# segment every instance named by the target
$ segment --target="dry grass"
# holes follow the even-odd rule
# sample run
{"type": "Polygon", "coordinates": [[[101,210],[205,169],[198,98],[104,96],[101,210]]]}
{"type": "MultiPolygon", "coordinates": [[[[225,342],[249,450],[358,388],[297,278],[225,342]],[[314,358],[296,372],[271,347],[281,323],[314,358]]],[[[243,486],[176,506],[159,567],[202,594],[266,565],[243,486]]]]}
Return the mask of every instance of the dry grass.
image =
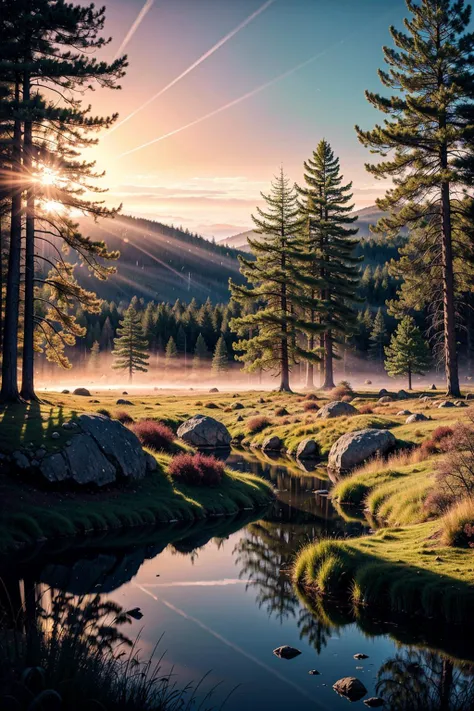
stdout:
{"type": "Polygon", "coordinates": [[[442,540],[445,546],[454,546],[467,545],[467,537],[465,531],[465,527],[469,524],[474,525],[474,499],[468,497],[453,506],[442,519],[442,540]]]}

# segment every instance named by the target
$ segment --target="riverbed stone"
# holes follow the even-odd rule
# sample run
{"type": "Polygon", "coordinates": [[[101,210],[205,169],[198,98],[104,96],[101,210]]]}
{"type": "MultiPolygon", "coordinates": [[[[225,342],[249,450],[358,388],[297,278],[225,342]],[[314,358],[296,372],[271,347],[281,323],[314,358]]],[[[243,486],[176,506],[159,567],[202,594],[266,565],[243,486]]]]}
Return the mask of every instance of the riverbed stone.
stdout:
{"type": "Polygon", "coordinates": [[[301,654],[300,650],[297,649],[288,645],[283,645],[273,650],[273,654],[279,658],[284,659],[292,659],[301,654]]]}
{"type": "Polygon", "coordinates": [[[224,424],[209,416],[198,414],[184,422],[178,429],[177,434],[186,443],[199,448],[211,448],[215,449],[222,448],[229,448],[231,441],[231,436],[224,424]]]}
{"type": "Polygon", "coordinates": [[[350,416],[358,414],[358,410],[351,404],[343,401],[333,401],[335,402],[330,402],[325,405],[316,413],[315,417],[321,419],[329,419],[344,416],[350,416]]]}
{"type": "Polygon", "coordinates": [[[408,417],[405,424],[411,424],[416,422],[427,421],[429,418],[425,415],[422,413],[414,413],[408,417]]]}
{"type": "Polygon", "coordinates": [[[328,467],[330,472],[339,473],[343,473],[349,471],[371,457],[384,455],[396,446],[396,439],[390,431],[370,428],[344,434],[335,442],[330,451],[328,459],[328,467]]]}
{"type": "Polygon", "coordinates": [[[282,443],[281,439],[277,436],[273,435],[274,436],[268,436],[264,441],[262,445],[262,451],[265,452],[271,451],[272,452],[279,452],[282,448],[282,443]]]}
{"type": "Polygon", "coordinates": [[[296,451],[296,455],[297,459],[307,459],[317,457],[319,454],[319,445],[314,439],[310,438],[306,438],[299,443],[296,451]]]}
{"type": "Polygon", "coordinates": [[[73,391],[73,395],[79,396],[90,397],[91,397],[91,395],[90,391],[86,388],[82,387],[78,387],[73,391]]]}
{"type": "Polygon", "coordinates": [[[379,708],[385,705],[385,704],[384,700],[380,697],[371,697],[363,701],[363,702],[367,707],[372,708],[379,708]]]}
{"type": "Polygon", "coordinates": [[[353,702],[359,701],[367,694],[367,690],[363,683],[358,679],[354,677],[344,677],[339,680],[333,685],[333,689],[340,695],[353,702]]]}

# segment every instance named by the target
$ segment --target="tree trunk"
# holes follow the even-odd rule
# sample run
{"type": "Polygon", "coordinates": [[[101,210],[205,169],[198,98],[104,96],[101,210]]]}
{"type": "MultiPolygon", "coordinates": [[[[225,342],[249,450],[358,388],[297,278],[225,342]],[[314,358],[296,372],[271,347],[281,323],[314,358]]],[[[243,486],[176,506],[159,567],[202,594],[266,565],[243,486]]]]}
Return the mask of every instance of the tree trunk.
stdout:
{"type": "MultiPolygon", "coordinates": [[[[34,387],[34,315],[35,235],[35,192],[32,172],[33,164],[32,122],[31,117],[24,123],[24,146],[23,169],[27,186],[26,207],[26,234],[25,257],[24,294],[24,323],[21,396],[26,400],[37,400],[34,387]]],[[[30,97],[30,77],[26,71],[23,86],[23,100],[28,104],[30,97]]]]}
{"type": "Polygon", "coordinates": [[[4,274],[3,265],[4,267],[3,261],[4,257],[3,252],[3,234],[2,230],[3,226],[2,221],[2,215],[0,215],[0,350],[2,349],[3,341],[3,272],[4,274]]]}
{"type": "MultiPolygon", "coordinates": [[[[15,116],[14,125],[12,151],[12,190],[11,213],[10,244],[7,275],[3,348],[2,375],[2,384],[0,394],[0,401],[4,403],[16,402],[20,400],[18,385],[17,369],[18,365],[18,344],[17,340],[19,317],[20,289],[21,239],[21,185],[18,185],[18,177],[21,173],[21,120],[15,116]]],[[[19,109],[20,93],[20,79],[18,75],[15,80],[15,103],[16,113],[19,109]]]]}
{"type": "MultiPolygon", "coordinates": [[[[291,392],[289,381],[289,365],[288,332],[288,325],[287,321],[288,315],[288,308],[286,283],[283,283],[281,287],[281,302],[282,326],[281,351],[281,359],[280,363],[281,377],[279,391],[291,392]]],[[[285,273],[286,267],[286,262],[285,245],[283,242],[281,261],[282,272],[285,273]]]]}
{"type": "Polygon", "coordinates": [[[445,364],[447,387],[447,396],[460,397],[460,393],[458,369],[456,346],[454,291],[451,212],[449,183],[443,183],[441,188],[442,200],[442,252],[443,286],[444,333],[445,341],[445,364]]]}
{"type": "Polygon", "coordinates": [[[335,387],[333,369],[333,346],[332,335],[331,331],[326,331],[324,338],[325,354],[324,365],[325,363],[324,372],[324,382],[322,387],[326,390],[330,390],[335,387]]]}
{"type": "Polygon", "coordinates": [[[412,373],[410,367],[408,370],[408,390],[411,391],[412,389],[412,373]]]}
{"type": "MultiPolygon", "coordinates": [[[[312,361],[307,361],[306,368],[306,381],[305,388],[310,390],[314,390],[314,366],[312,361]]],[[[310,335],[308,339],[308,350],[313,352],[314,348],[314,336],[310,335]]]]}
{"type": "Polygon", "coordinates": [[[320,378],[320,388],[322,388],[324,383],[325,365],[325,349],[324,351],[325,340],[324,333],[320,337],[320,341],[321,359],[319,368],[320,378]]]}

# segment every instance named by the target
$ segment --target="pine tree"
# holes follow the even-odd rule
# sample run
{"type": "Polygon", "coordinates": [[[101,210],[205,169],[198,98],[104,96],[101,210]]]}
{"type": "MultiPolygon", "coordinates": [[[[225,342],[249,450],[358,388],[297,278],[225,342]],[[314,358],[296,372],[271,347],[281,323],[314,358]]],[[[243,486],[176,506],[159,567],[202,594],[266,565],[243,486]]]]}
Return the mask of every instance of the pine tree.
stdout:
{"type": "Polygon", "coordinates": [[[212,363],[212,370],[215,374],[219,375],[227,371],[229,367],[229,360],[227,348],[225,340],[223,336],[221,335],[217,342],[214,352],[212,363]]]}
{"type": "MultiPolygon", "coordinates": [[[[411,17],[405,21],[406,33],[389,28],[395,47],[384,47],[384,53],[388,71],[379,71],[383,86],[398,93],[390,96],[366,92],[367,100],[385,115],[383,125],[376,125],[372,131],[364,131],[356,127],[359,140],[374,153],[380,154],[384,161],[366,166],[370,173],[378,178],[393,179],[395,184],[377,204],[379,208],[390,213],[379,222],[378,231],[396,233],[404,226],[412,228],[423,225],[422,243],[416,257],[418,282],[438,289],[442,313],[445,369],[448,395],[460,396],[456,343],[455,312],[455,274],[453,262],[463,215],[472,217],[472,199],[460,199],[460,187],[471,185],[473,173],[472,128],[474,121],[474,34],[467,32],[471,18],[471,8],[462,0],[422,0],[418,5],[412,0],[406,0],[411,17]]],[[[431,303],[436,301],[432,292],[431,303]]]]}
{"type": "Polygon", "coordinates": [[[430,368],[430,353],[429,348],[420,330],[412,317],[406,316],[399,324],[396,331],[392,336],[390,344],[385,350],[386,357],[385,364],[385,368],[389,376],[394,377],[402,375],[407,375],[408,379],[408,389],[412,390],[412,375],[415,374],[423,375],[430,368]]]}
{"type": "Polygon", "coordinates": [[[385,346],[387,343],[388,337],[385,325],[384,317],[381,309],[379,308],[376,315],[370,337],[369,355],[374,360],[381,364],[383,363],[384,351],[385,346]]]}
{"type": "Polygon", "coordinates": [[[165,361],[166,367],[170,367],[173,363],[178,357],[178,350],[174,339],[171,335],[166,345],[165,354],[165,361]]]}
{"type": "Polygon", "coordinates": [[[113,353],[115,360],[113,367],[115,369],[128,371],[130,382],[135,372],[147,372],[149,356],[148,351],[148,343],[144,333],[140,315],[131,304],[124,314],[123,318],[117,331],[118,337],[114,339],[114,349],[113,353]]]}
{"type": "Polygon", "coordinates": [[[312,324],[306,322],[299,318],[304,297],[300,265],[298,261],[298,235],[302,228],[302,220],[299,211],[295,189],[290,185],[282,170],[272,183],[270,195],[261,194],[267,205],[267,212],[257,208],[257,216],[253,216],[257,234],[266,235],[262,240],[248,240],[255,261],[239,256],[242,272],[250,286],[242,286],[230,282],[232,298],[244,307],[246,314],[231,320],[230,328],[241,337],[235,345],[235,350],[241,352],[237,359],[244,361],[249,372],[267,370],[280,374],[280,391],[290,391],[290,369],[302,352],[295,337],[298,328],[312,328],[312,324]]]}
{"type": "MultiPolygon", "coordinates": [[[[298,188],[302,199],[302,212],[306,220],[303,242],[307,256],[307,266],[310,278],[319,279],[319,288],[310,287],[310,321],[320,326],[324,333],[322,343],[323,389],[334,389],[334,369],[333,362],[337,343],[342,344],[347,336],[355,332],[357,312],[353,305],[358,301],[357,292],[360,278],[359,257],[354,257],[354,251],[359,242],[355,237],[359,229],[350,227],[357,218],[349,214],[353,211],[351,187],[352,183],[343,185],[339,161],[326,140],[322,140],[310,159],[304,163],[306,188],[298,188]]],[[[313,387],[313,367],[310,359],[307,374],[307,387],[313,387]]],[[[314,352],[314,336],[310,331],[308,350],[314,352]]]]}
{"type": "Polygon", "coordinates": [[[194,352],[193,365],[194,368],[199,368],[207,361],[209,356],[209,352],[204,338],[200,332],[199,334],[196,343],[194,352]]]}
{"type": "Polygon", "coordinates": [[[89,362],[89,366],[93,371],[98,370],[100,364],[99,360],[100,356],[100,345],[98,341],[94,341],[91,348],[90,353],[89,362]]]}

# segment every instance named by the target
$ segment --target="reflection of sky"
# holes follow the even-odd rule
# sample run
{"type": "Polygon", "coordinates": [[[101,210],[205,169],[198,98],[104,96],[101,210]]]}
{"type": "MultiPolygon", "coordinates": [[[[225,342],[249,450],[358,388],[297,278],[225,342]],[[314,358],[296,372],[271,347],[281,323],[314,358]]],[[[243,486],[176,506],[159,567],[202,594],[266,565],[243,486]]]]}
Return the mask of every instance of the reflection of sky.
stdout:
{"type": "Polygon", "coordinates": [[[106,33],[114,38],[101,55],[110,60],[125,43],[130,65],[120,93],[100,90],[90,96],[94,111],[106,114],[119,110],[121,122],[196,63],[195,68],[112,132],[91,152],[108,174],[104,182],[111,187],[110,200],[123,203],[126,212],[172,222],[218,237],[251,227],[250,214],[281,162],[293,180],[301,180],[302,164],[322,137],[327,138],[341,157],[345,177],[353,181],[356,207],[371,205],[382,189],[363,169],[369,155],[358,143],[353,127],[356,122],[365,127],[372,126],[377,116],[364,97],[365,88],[380,89],[376,71],[382,64],[381,44],[389,42],[388,26],[393,23],[399,26],[406,9],[404,0],[337,0],[276,0],[259,13],[265,0],[147,0],[114,0],[108,3],[106,33]],[[169,133],[173,136],[118,159],[122,154],[169,133]]]}
{"type": "MultiPolygon", "coordinates": [[[[345,709],[348,701],[338,698],[331,686],[340,677],[350,675],[359,676],[372,694],[374,687],[375,669],[395,649],[395,644],[382,636],[369,641],[352,625],[343,629],[342,634],[333,633],[319,657],[307,639],[301,639],[297,621],[304,610],[295,600],[292,606],[296,614],[282,620],[269,612],[266,605],[258,606],[259,585],[237,584],[240,573],[245,579],[244,560],[237,561],[236,546],[246,533],[242,530],[224,541],[213,539],[193,557],[173,553],[171,546],[154,560],[145,561],[135,579],[112,594],[112,598],[127,609],[139,606],[144,614],[142,621],[132,623],[131,636],[142,628],[141,645],[144,652],[150,652],[163,632],[159,650],[166,653],[165,668],[173,666],[181,681],[199,680],[208,670],[211,674],[204,687],[223,681],[220,699],[234,686],[240,685],[225,707],[231,711],[244,709],[282,711],[292,707],[302,711],[312,709],[345,709]],[[283,644],[289,644],[301,650],[302,654],[294,660],[286,661],[273,656],[272,650],[283,644]],[[365,662],[356,662],[352,656],[361,650],[371,657],[365,662]],[[315,668],[321,672],[320,677],[310,676],[308,671],[315,668]],[[233,581],[234,584],[219,585],[218,581],[233,581]]],[[[276,555],[268,548],[269,557],[276,555]]]]}

